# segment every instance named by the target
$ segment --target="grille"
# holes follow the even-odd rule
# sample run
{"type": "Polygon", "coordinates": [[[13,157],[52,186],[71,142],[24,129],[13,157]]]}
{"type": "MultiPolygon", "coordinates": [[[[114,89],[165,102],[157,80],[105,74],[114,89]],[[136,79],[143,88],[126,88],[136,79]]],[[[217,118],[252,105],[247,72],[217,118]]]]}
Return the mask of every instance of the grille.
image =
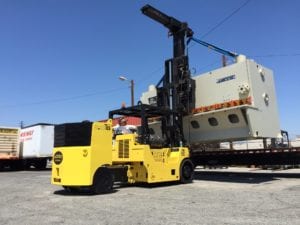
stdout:
{"type": "Polygon", "coordinates": [[[92,122],[83,122],[81,123],[69,123],[58,125],[55,126],[55,130],[54,147],[75,146],[88,146],[92,143],[91,142],[92,122]]]}
{"type": "Polygon", "coordinates": [[[127,139],[125,140],[119,140],[119,148],[118,157],[121,158],[129,158],[129,140],[127,139]]]}

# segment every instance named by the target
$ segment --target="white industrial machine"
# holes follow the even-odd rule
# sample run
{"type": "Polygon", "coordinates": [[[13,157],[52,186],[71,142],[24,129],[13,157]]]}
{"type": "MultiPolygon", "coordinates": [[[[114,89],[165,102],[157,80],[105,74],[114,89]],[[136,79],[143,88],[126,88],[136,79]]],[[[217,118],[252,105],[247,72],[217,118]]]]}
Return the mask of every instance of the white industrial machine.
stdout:
{"type": "MultiPolygon", "coordinates": [[[[195,81],[195,107],[190,115],[183,117],[183,126],[185,139],[190,146],[196,145],[207,142],[212,142],[226,140],[238,140],[262,138],[280,138],[281,136],[273,76],[272,71],[241,55],[236,57],[236,63],[193,77],[195,81]]],[[[148,91],[142,94],[141,101],[142,103],[151,105],[156,104],[156,89],[154,85],[150,85],[148,91]]],[[[152,123],[151,127],[156,135],[160,136],[159,129],[161,123],[157,121],[152,123]]]]}

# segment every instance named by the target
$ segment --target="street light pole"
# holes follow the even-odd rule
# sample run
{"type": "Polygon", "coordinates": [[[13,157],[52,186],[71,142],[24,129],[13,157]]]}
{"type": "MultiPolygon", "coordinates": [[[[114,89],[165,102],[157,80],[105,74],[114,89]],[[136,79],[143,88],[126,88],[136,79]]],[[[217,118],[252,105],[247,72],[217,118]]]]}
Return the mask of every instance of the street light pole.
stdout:
{"type": "Polygon", "coordinates": [[[131,95],[131,106],[134,106],[134,80],[132,80],[130,81],[131,95]]]}
{"type": "Polygon", "coordinates": [[[134,106],[134,80],[129,80],[125,77],[123,76],[119,76],[119,79],[122,81],[128,81],[130,83],[131,95],[131,106],[134,106]]]}

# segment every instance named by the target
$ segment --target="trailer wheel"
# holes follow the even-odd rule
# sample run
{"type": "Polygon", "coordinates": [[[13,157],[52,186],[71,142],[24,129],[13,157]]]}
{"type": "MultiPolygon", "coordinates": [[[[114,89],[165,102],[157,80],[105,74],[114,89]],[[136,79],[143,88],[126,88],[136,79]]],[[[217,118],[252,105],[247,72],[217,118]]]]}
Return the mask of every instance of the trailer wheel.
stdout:
{"type": "Polygon", "coordinates": [[[15,171],[19,171],[23,169],[23,164],[21,160],[15,160],[11,162],[10,161],[10,166],[11,170],[15,171]]]}
{"type": "Polygon", "coordinates": [[[94,176],[92,188],[91,189],[94,194],[101,194],[108,193],[112,192],[113,186],[113,177],[112,173],[108,168],[102,167],[96,171],[96,172],[94,176]]]}
{"type": "Polygon", "coordinates": [[[34,167],[39,170],[46,169],[47,165],[47,159],[42,159],[34,162],[34,167]]]}
{"type": "Polygon", "coordinates": [[[180,182],[183,183],[188,183],[192,182],[194,175],[194,166],[191,160],[190,159],[186,159],[182,161],[180,168],[180,182]]]}

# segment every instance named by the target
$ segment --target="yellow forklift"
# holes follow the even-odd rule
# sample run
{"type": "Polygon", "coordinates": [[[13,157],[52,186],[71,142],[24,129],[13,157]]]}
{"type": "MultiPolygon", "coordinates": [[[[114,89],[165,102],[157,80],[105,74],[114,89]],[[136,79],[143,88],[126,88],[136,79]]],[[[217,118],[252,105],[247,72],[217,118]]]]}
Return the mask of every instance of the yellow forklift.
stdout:
{"type": "Polygon", "coordinates": [[[109,119],[105,122],[89,122],[61,124],[55,127],[55,137],[53,154],[52,175],[51,180],[52,184],[63,186],[67,190],[72,191],[82,188],[87,188],[96,194],[111,192],[114,182],[141,183],[152,183],[178,181],[185,183],[193,181],[194,165],[189,158],[190,154],[183,135],[183,127],[182,120],[183,116],[189,114],[194,107],[194,81],[191,79],[187,55],[185,55],[185,42],[187,37],[192,37],[193,33],[186,23],[180,21],[161,12],[147,4],[141,9],[142,13],[162,24],[169,29],[169,35],[173,35],[173,58],[165,60],[165,73],[157,85],[157,97],[151,101],[153,105],[138,104],[134,106],[114,110],[109,112],[109,119]],[[115,135],[112,126],[112,120],[116,116],[132,116],[141,118],[141,125],[136,134],[125,134],[115,135]],[[148,126],[149,121],[154,118],[161,120],[161,137],[155,137],[148,126]]]}
{"type": "MultiPolygon", "coordinates": [[[[165,142],[160,139],[154,140],[146,124],[139,127],[140,134],[121,134],[115,136],[112,127],[112,121],[111,119],[106,122],[89,122],[65,124],[59,125],[55,127],[55,146],[53,154],[52,177],[52,184],[61,185],[66,189],[70,191],[76,190],[82,188],[88,188],[95,194],[109,192],[112,190],[114,182],[142,183],[153,183],[175,181],[179,181],[185,183],[192,181],[194,165],[189,158],[189,149],[186,147],[166,147],[165,142]]],[[[148,105],[139,104],[139,105],[127,108],[123,108],[110,112],[110,116],[117,115],[138,116],[142,114],[147,116],[144,119],[152,118],[154,116],[162,116],[161,109],[159,113],[151,110],[154,108],[148,105]]]]}

